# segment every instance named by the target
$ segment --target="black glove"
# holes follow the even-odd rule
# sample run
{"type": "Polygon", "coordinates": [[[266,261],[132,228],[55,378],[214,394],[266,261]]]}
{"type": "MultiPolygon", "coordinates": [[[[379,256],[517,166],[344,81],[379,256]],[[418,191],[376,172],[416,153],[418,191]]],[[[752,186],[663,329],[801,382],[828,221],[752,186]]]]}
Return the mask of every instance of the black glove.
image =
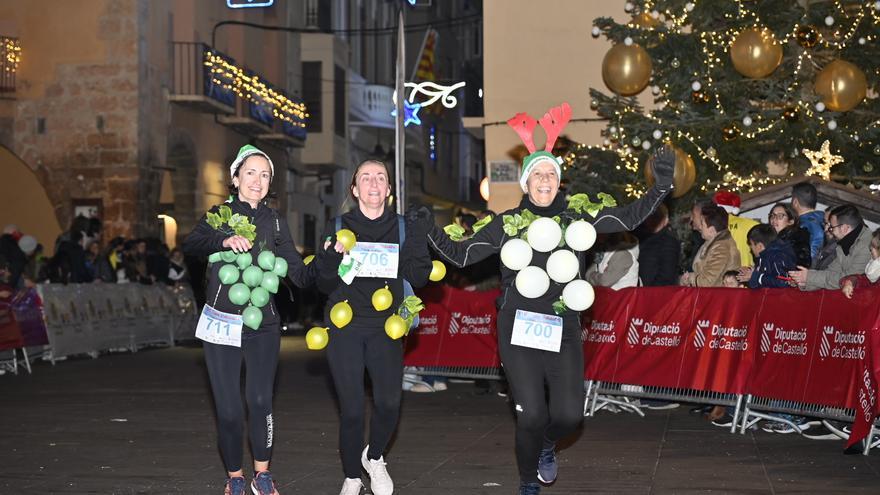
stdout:
{"type": "Polygon", "coordinates": [[[405,214],[405,219],[408,225],[415,229],[420,233],[427,234],[431,230],[434,225],[434,218],[433,213],[429,207],[422,205],[423,206],[413,207],[407,210],[405,214]]]}
{"type": "Polygon", "coordinates": [[[671,146],[663,145],[656,150],[650,160],[653,170],[657,186],[661,189],[666,190],[670,189],[673,183],[673,178],[675,166],[675,153],[671,146]]]}

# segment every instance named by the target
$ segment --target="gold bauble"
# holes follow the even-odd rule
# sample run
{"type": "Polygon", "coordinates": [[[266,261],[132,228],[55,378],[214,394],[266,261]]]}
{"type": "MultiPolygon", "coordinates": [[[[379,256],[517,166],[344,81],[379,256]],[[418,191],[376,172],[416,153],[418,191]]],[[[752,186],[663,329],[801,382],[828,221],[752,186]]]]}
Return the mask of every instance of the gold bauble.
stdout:
{"type": "Polygon", "coordinates": [[[614,46],[606,53],[602,65],[602,75],[606,86],[614,92],[622,96],[632,96],[642,91],[647,85],[651,76],[652,64],[650,57],[645,49],[636,44],[626,45],[622,43],[614,46]]]}
{"type": "Polygon", "coordinates": [[[780,64],[783,54],[782,48],[770,30],[766,29],[748,28],[738,34],[731,44],[730,49],[730,55],[734,66],[737,71],[748,78],[759,79],[769,76],[780,64]]]}
{"type": "Polygon", "coordinates": [[[651,29],[656,27],[660,25],[660,20],[654,17],[647,12],[641,12],[640,14],[634,15],[630,22],[630,26],[631,25],[637,26],[644,29],[651,29]]]}
{"type": "Polygon", "coordinates": [[[866,97],[867,84],[864,72],[854,64],[839,59],[831,62],[824,67],[816,77],[814,85],[815,92],[820,95],[828,110],[841,112],[847,111],[857,106],[866,97]]]}
{"type": "MultiPolygon", "coordinates": [[[[675,165],[673,175],[673,182],[674,188],[671,194],[674,198],[680,197],[687,193],[695,183],[696,177],[696,173],[694,161],[690,155],[680,148],[670,144],[666,146],[671,146],[675,154],[675,165]]],[[[653,186],[655,181],[654,176],[653,169],[648,162],[644,170],[646,181],[649,186],[653,186]]]]}
{"type": "Polygon", "coordinates": [[[818,43],[819,37],[819,32],[814,26],[808,25],[801,25],[796,32],[796,38],[799,45],[805,48],[812,48],[818,43]]]}

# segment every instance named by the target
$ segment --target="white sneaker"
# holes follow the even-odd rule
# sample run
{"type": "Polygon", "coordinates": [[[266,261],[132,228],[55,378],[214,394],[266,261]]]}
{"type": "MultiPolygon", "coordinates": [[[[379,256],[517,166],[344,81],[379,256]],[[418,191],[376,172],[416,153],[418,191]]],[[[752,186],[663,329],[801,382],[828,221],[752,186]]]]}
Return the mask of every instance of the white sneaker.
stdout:
{"type": "Polygon", "coordinates": [[[341,490],[339,495],[360,495],[363,484],[360,478],[346,478],[344,482],[341,490]]]}
{"type": "Polygon", "coordinates": [[[392,495],[394,486],[393,482],[386,468],[386,464],[383,457],[377,460],[371,460],[367,458],[367,454],[369,446],[366,446],[362,454],[361,461],[363,466],[370,478],[370,485],[373,495],[392,495]]]}

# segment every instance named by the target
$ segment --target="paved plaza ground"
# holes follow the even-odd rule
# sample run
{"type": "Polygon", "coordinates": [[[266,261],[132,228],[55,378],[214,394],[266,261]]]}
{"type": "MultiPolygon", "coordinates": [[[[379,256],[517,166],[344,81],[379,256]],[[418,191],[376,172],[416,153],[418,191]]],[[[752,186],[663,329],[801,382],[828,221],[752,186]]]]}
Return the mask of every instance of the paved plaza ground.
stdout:
{"type": "MultiPolygon", "coordinates": [[[[221,494],[224,475],[216,446],[212,406],[201,349],[197,345],[63,361],[54,366],[36,363],[33,375],[0,376],[0,426],[0,494],[169,494],[221,494]]],[[[735,436],[681,409],[648,412],[646,418],[603,412],[585,421],[577,437],[570,440],[560,454],[560,476],[556,484],[541,491],[546,494],[629,493],[880,493],[880,451],[870,456],[842,455],[843,441],[811,441],[792,435],[767,434],[759,430],[735,436]]],[[[399,494],[516,494],[517,479],[513,449],[514,422],[508,402],[494,394],[480,394],[473,384],[451,384],[448,391],[431,394],[405,393],[399,429],[386,460],[399,494]]],[[[284,336],[275,402],[275,446],[272,470],[282,494],[337,494],[343,478],[337,452],[337,412],[324,354],[305,350],[301,337],[284,336]]]]}

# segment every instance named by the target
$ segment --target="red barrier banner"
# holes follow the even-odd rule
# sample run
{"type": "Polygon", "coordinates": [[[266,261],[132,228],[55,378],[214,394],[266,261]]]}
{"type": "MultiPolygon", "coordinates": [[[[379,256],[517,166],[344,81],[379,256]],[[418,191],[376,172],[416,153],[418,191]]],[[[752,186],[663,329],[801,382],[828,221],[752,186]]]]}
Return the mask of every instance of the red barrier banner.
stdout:
{"type": "Polygon", "coordinates": [[[418,292],[426,307],[420,314],[420,325],[412,330],[406,341],[404,360],[405,366],[491,367],[499,367],[500,363],[497,350],[496,315],[495,300],[501,291],[466,291],[445,286],[432,286],[418,292]]]}
{"type": "MultiPolygon", "coordinates": [[[[726,393],[749,394],[767,398],[855,409],[859,432],[866,434],[872,420],[880,410],[877,398],[877,378],[880,374],[880,334],[880,287],[859,289],[851,301],[839,291],[802,292],[794,289],[764,289],[760,290],[713,288],[654,287],[617,290],[597,287],[594,307],[584,315],[585,378],[626,384],[691,389],[726,393]]],[[[468,292],[438,286],[423,292],[427,307],[422,314],[422,325],[407,341],[405,364],[415,366],[498,366],[494,301],[497,293],[468,292]]]]}
{"type": "Polygon", "coordinates": [[[35,289],[32,288],[21,291],[15,298],[12,305],[12,309],[24,341],[24,346],[31,346],[46,345],[49,343],[45,321],[42,300],[35,289]]]}
{"type": "Polygon", "coordinates": [[[0,287],[0,350],[16,349],[24,346],[24,340],[18,325],[15,320],[12,308],[14,292],[11,287],[4,285],[0,287]]]}

